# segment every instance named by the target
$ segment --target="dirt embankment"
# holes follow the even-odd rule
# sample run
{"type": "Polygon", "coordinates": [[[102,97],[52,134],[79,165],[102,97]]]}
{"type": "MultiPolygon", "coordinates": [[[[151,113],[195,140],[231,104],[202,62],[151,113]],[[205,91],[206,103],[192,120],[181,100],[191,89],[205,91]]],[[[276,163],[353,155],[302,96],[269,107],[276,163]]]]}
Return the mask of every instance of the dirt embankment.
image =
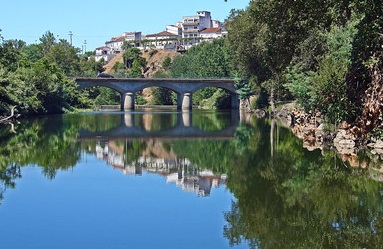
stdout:
{"type": "MultiPolygon", "coordinates": [[[[180,54],[179,53],[175,51],[166,50],[158,49],[148,49],[142,51],[142,55],[141,56],[146,59],[147,63],[147,68],[145,71],[144,76],[147,77],[152,77],[153,74],[158,71],[162,69],[162,65],[165,58],[169,57],[173,60],[174,56],[175,57],[180,54]]],[[[109,74],[113,74],[113,69],[112,69],[115,63],[118,62],[123,63],[123,57],[121,52],[120,54],[116,54],[116,56],[111,59],[104,67],[105,71],[104,72],[109,74]]]]}

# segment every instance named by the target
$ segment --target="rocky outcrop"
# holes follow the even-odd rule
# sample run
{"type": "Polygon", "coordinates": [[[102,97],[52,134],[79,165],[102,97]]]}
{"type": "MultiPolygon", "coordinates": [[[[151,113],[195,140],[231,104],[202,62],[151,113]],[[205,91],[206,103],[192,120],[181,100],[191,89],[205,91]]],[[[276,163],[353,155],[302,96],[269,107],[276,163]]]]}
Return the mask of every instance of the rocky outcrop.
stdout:
{"type": "Polygon", "coordinates": [[[306,148],[309,150],[322,149],[326,143],[329,139],[327,138],[332,135],[324,129],[323,119],[323,115],[319,112],[313,113],[307,113],[301,110],[294,108],[293,105],[289,104],[277,112],[276,117],[281,121],[284,126],[289,127],[296,136],[303,140],[305,149],[306,148]]]}
{"type": "MultiPolygon", "coordinates": [[[[343,161],[348,162],[351,167],[356,167],[365,168],[369,165],[380,164],[383,159],[383,140],[374,138],[365,139],[361,139],[360,129],[345,122],[340,123],[336,128],[336,130],[331,132],[324,128],[325,126],[323,116],[320,112],[308,113],[295,107],[295,104],[288,104],[278,111],[276,116],[284,126],[289,127],[293,133],[303,141],[303,146],[309,150],[322,149],[326,147],[335,149],[343,161]],[[360,150],[365,150],[371,155],[369,161],[361,161],[357,154],[360,150]]],[[[383,170],[378,165],[376,168],[383,172],[383,170]]]]}

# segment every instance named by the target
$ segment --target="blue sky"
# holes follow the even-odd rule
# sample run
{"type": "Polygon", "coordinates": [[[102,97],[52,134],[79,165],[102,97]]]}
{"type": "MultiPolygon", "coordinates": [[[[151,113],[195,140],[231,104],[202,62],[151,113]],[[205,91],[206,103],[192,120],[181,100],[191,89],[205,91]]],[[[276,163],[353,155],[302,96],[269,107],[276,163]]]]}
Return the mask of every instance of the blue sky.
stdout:
{"type": "Polygon", "coordinates": [[[182,16],[193,15],[202,10],[210,11],[213,19],[223,21],[228,15],[231,9],[243,9],[247,7],[250,0],[210,0],[167,0],[155,1],[123,0],[106,1],[96,0],[61,1],[35,0],[22,0],[14,1],[0,0],[0,23],[1,35],[6,39],[21,39],[29,44],[39,42],[39,38],[48,30],[58,37],[69,40],[69,30],[73,33],[73,45],[82,49],[86,39],[86,50],[90,51],[102,45],[112,37],[120,36],[123,32],[140,31],[144,34],[158,33],[165,30],[166,26],[182,20],[182,16]]]}

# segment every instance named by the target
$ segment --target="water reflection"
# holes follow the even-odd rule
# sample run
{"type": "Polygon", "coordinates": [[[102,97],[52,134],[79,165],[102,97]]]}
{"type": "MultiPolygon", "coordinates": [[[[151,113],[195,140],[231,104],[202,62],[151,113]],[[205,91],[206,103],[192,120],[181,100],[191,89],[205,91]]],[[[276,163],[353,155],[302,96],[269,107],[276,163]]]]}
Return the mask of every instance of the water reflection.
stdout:
{"type": "MultiPolygon", "coordinates": [[[[211,121],[219,123],[209,123],[209,119],[198,122],[193,122],[193,112],[176,112],[154,113],[127,112],[123,114],[119,115],[120,119],[117,126],[104,130],[96,129],[98,130],[80,129],[79,135],[79,139],[86,140],[100,140],[101,138],[105,140],[118,139],[142,139],[147,138],[152,139],[157,138],[176,139],[195,139],[199,138],[208,139],[228,139],[233,138],[234,134],[239,122],[239,113],[233,111],[211,121]]],[[[194,116],[198,116],[198,120],[203,119],[207,115],[195,115],[194,116]]],[[[95,122],[104,122],[104,120],[95,120],[95,122]]]]}
{"type": "Polygon", "coordinates": [[[155,150],[158,152],[158,149],[162,151],[160,156],[155,156],[154,151],[148,151],[151,156],[141,155],[135,160],[128,163],[122,151],[126,148],[119,148],[118,144],[114,141],[97,143],[95,150],[96,150],[97,158],[106,161],[114,170],[120,170],[123,174],[140,176],[144,172],[159,174],[166,177],[166,183],[174,183],[185,191],[189,192],[193,192],[202,197],[209,196],[212,188],[216,188],[225,183],[226,175],[217,175],[213,173],[213,171],[206,169],[201,170],[198,166],[193,164],[186,158],[179,158],[173,153],[164,152],[162,143],[158,141],[152,141],[148,143],[157,143],[155,150]]]}
{"type": "Polygon", "coordinates": [[[230,210],[224,213],[225,223],[222,233],[232,246],[246,242],[250,248],[377,248],[383,241],[383,193],[381,161],[370,159],[367,154],[362,154],[363,167],[354,167],[331,150],[308,150],[303,148],[303,142],[276,122],[241,116],[237,113],[192,111],[194,113],[163,112],[159,113],[138,112],[132,113],[99,113],[57,116],[25,121],[15,127],[16,134],[5,127],[0,130],[0,176],[1,180],[0,197],[7,189],[15,187],[16,180],[21,177],[20,168],[29,165],[38,165],[46,177],[54,179],[58,171],[72,169],[86,155],[95,155],[116,170],[121,170],[124,174],[141,176],[146,172],[165,176],[168,183],[173,183],[186,191],[191,191],[200,196],[210,196],[214,188],[223,184],[235,197],[230,210]]]}

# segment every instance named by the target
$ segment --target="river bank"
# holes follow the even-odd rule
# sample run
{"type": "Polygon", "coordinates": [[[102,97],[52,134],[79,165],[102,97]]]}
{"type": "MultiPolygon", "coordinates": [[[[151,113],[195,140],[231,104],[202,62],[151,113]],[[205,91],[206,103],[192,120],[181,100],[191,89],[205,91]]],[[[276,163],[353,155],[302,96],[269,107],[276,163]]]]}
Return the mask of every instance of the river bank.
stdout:
{"type": "Polygon", "coordinates": [[[383,140],[369,137],[367,138],[362,138],[357,136],[355,130],[356,128],[345,122],[330,125],[325,123],[323,114],[319,112],[309,113],[299,109],[294,104],[290,103],[282,106],[276,113],[276,117],[284,126],[289,127],[292,132],[303,141],[303,146],[309,150],[313,150],[318,149],[322,150],[326,148],[335,150],[341,157],[344,161],[348,161],[352,167],[366,167],[367,163],[359,159],[358,155],[363,152],[374,162],[383,161],[383,140]]]}

